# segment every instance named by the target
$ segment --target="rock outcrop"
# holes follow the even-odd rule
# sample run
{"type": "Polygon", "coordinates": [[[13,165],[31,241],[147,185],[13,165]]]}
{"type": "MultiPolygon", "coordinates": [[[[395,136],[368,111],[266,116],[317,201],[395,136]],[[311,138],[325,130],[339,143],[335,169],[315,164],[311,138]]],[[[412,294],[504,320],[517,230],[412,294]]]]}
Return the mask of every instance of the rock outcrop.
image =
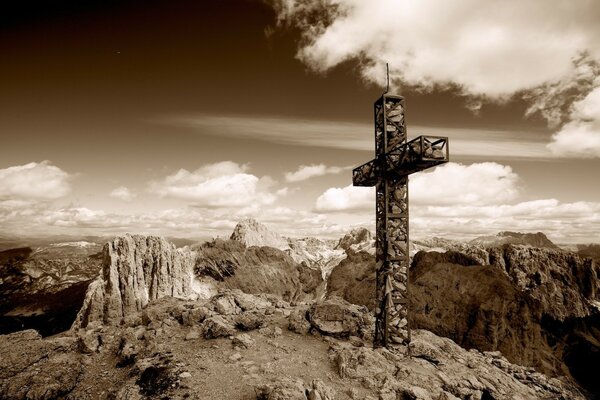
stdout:
{"type": "Polygon", "coordinates": [[[230,239],[242,243],[247,247],[254,246],[266,246],[276,248],[282,250],[289,248],[287,240],[278,234],[270,230],[264,225],[253,219],[248,218],[243,220],[238,223],[231,234],[230,239]]]}
{"type": "Polygon", "coordinates": [[[335,248],[338,249],[348,250],[350,249],[356,252],[361,251],[374,252],[375,244],[375,240],[371,232],[367,229],[363,227],[353,229],[339,240],[335,248]]]}
{"type": "Polygon", "coordinates": [[[89,287],[82,307],[74,323],[72,328],[84,328],[94,322],[109,325],[119,325],[125,318],[142,310],[150,301],[165,297],[189,297],[192,293],[192,275],[193,259],[192,252],[186,248],[177,250],[174,245],[163,238],[152,236],[131,235],[127,234],[118,237],[104,246],[103,251],[102,274],[89,287]]]}

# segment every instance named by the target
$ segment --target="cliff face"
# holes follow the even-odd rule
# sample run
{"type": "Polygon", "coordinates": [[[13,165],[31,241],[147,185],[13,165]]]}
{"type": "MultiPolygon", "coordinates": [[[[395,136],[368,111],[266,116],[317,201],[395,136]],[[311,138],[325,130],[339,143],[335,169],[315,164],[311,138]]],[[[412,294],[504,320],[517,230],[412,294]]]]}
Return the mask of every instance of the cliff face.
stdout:
{"type": "Polygon", "coordinates": [[[596,265],[591,259],[581,257],[573,253],[556,250],[510,245],[489,249],[489,263],[497,267],[506,274],[518,289],[540,303],[542,311],[545,315],[560,321],[575,317],[579,318],[591,315],[598,308],[594,304],[600,297],[600,266],[596,265]]]}
{"type": "MultiPolygon", "coordinates": [[[[451,338],[462,346],[487,351],[500,351],[512,362],[533,367],[547,374],[572,374],[583,385],[593,391],[600,391],[598,383],[582,365],[597,365],[600,361],[600,314],[597,307],[600,281],[598,267],[592,261],[573,254],[551,249],[542,249],[524,245],[505,245],[495,248],[482,249],[475,245],[468,255],[457,251],[437,252],[420,252],[415,255],[410,271],[411,315],[410,321],[414,329],[426,329],[438,335],[451,338]]],[[[374,257],[364,252],[350,256],[335,268],[330,277],[328,294],[340,296],[353,303],[373,307],[375,293],[373,289],[375,280],[374,257]]]]}
{"type": "Polygon", "coordinates": [[[137,313],[151,301],[167,296],[184,298],[192,295],[192,270],[193,260],[192,253],[186,249],[176,249],[174,245],[163,238],[152,236],[131,235],[127,234],[116,238],[103,247],[102,273],[89,287],[82,307],[73,325],[74,328],[85,327],[94,322],[98,322],[108,325],[118,325],[129,315],[137,313]]]}
{"type": "Polygon", "coordinates": [[[217,240],[203,244],[195,248],[197,253],[194,266],[195,275],[200,279],[216,288],[239,289],[247,293],[257,294],[262,293],[274,294],[288,301],[302,301],[322,297],[325,289],[325,283],[319,269],[310,267],[305,263],[298,264],[284,251],[271,247],[245,246],[241,243],[233,240],[217,240]]]}

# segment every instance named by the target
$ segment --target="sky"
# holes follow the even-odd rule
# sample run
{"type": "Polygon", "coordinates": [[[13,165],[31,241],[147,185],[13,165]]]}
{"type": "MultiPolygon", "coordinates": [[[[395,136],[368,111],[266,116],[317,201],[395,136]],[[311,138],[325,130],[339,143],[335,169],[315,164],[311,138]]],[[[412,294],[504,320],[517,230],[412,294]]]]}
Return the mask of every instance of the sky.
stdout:
{"type": "Polygon", "coordinates": [[[228,235],[239,220],[252,216],[285,236],[336,238],[355,226],[374,228],[374,189],[352,187],[351,169],[373,158],[373,104],[386,87],[385,64],[390,64],[390,92],[405,96],[408,137],[426,134],[449,136],[451,163],[409,177],[411,238],[436,236],[462,240],[503,231],[544,232],[557,243],[600,243],[600,3],[592,0],[555,1],[391,0],[368,2],[357,0],[271,0],[152,0],[140,1],[10,0],[0,5],[0,236],[107,235],[128,232],[203,239],[228,235]]]}

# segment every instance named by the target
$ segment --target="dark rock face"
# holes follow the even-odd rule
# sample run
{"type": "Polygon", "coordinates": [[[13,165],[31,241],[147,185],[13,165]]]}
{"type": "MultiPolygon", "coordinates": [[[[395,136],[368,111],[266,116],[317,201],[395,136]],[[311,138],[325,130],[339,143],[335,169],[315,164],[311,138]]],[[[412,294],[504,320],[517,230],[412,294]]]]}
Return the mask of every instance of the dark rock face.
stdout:
{"type": "Polygon", "coordinates": [[[88,284],[99,274],[101,259],[94,252],[98,250],[97,246],[82,247],[78,246],[51,246],[38,248],[35,252],[29,247],[8,250],[0,252],[0,334],[8,333],[23,329],[36,329],[44,336],[55,334],[69,329],[82,305],[88,284]]]}
{"type": "Polygon", "coordinates": [[[192,254],[188,249],[176,249],[173,244],[160,237],[133,235],[128,234],[116,238],[103,247],[103,256],[102,275],[90,284],[82,307],[73,325],[74,329],[83,328],[94,322],[110,325],[119,325],[125,318],[142,310],[150,301],[165,297],[187,297],[191,295],[192,254]]]}
{"type": "Polygon", "coordinates": [[[577,252],[580,256],[592,258],[596,263],[600,264],[600,244],[588,244],[586,245],[578,245],[577,248],[577,252]]]}
{"type": "Polygon", "coordinates": [[[448,337],[467,348],[476,348],[482,351],[501,351],[506,358],[517,364],[532,366],[541,371],[565,374],[562,362],[554,355],[550,346],[545,342],[540,324],[541,316],[541,308],[539,304],[517,289],[506,275],[498,273],[496,267],[475,265],[467,266],[441,261],[442,253],[421,253],[415,260],[411,274],[411,323],[415,327],[432,331],[439,335],[448,337]],[[427,259],[429,254],[437,263],[427,259]]]}
{"type": "Polygon", "coordinates": [[[490,264],[496,266],[507,274],[513,284],[517,286],[519,290],[528,294],[528,296],[540,302],[544,314],[560,321],[574,317],[587,317],[596,309],[592,302],[600,298],[600,268],[590,259],[583,258],[573,253],[525,246],[506,245],[498,248],[489,249],[490,264]]]}
{"type": "Polygon", "coordinates": [[[333,270],[328,280],[328,284],[327,297],[338,296],[354,304],[365,305],[371,310],[375,310],[375,291],[376,283],[374,265],[374,256],[366,252],[348,252],[347,258],[342,261],[333,270]]]}
{"type": "MultiPolygon", "coordinates": [[[[600,281],[598,267],[591,261],[571,253],[522,245],[505,245],[484,250],[485,254],[449,251],[445,253],[431,252],[420,252],[415,255],[410,272],[411,314],[411,326],[415,329],[426,329],[439,335],[451,338],[462,346],[487,351],[501,351],[511,362],[534,367],[538,370],[551,375],[572,375],[587,389],[600,392],[595,379],[589,377],[589,368],[581,368],[581,361],[597,366],[600,347],[600,326],[597,308],[600,281]],[[486,258],[492,265],[479,265],[480,258],[486,258]]],[[[375,276],[374,257],[366,253],[353,254],[333,270],[329,282],[330,292],[354,303],[373,307],[375,294],[373,290],[375,276]]]]}
{"type": "Polygon", "coordinates": [[[195,248],[197,252],[194,270],[197,277],[212,277],[220,288],[239,289],[246,293],[258,294],[263,293],[277,295],[287,301],[301,301],[321,297],[325,289],[325,284],[320,271],[305,264],[298,264],[287,254],[283,251],[272,247],[263,247],[253,246],[248,248],[238,241],[217,239],[195,248]]]}

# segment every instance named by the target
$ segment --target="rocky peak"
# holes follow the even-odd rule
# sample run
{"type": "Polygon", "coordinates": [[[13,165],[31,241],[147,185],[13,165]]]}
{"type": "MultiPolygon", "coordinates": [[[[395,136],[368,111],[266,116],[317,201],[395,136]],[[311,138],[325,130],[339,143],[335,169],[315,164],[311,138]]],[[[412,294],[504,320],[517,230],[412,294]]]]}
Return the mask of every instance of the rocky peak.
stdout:
{"type": "Polygon", "coordinates": [[[366,228],[362,227],[358,227],[353,229],[343,237],[339,241],[335,248],[340,249],[346,250],[351,249],[355,251],[366,250],[374,245],[374,240],[371,231],[366,228]]]}
{"type": "Polygon", "coordinates": [[[277,233],[271,231],[264,225],[253,219],[249,218],[243,220],[238,223],[231,234],[230,239],[236,241],[243,243],[246,247],[255,246],[265,246],[277,248],[283,250],[289,248],[288,241],[277,233]]]}
{"type": "Polygon", "coordinates": [[[179,249],[162,237],[125,234],[104,245],[103,252],[102,271],[100,276],[90,284],[82,307],[73,325],[74,328],[85,327],[94,322],[110,325],[118,325],[127,317],[143,309],[150,301],[165,297],[176,297],[185,298],[192,294],[193,255],[188,248],[179,249]]]}

